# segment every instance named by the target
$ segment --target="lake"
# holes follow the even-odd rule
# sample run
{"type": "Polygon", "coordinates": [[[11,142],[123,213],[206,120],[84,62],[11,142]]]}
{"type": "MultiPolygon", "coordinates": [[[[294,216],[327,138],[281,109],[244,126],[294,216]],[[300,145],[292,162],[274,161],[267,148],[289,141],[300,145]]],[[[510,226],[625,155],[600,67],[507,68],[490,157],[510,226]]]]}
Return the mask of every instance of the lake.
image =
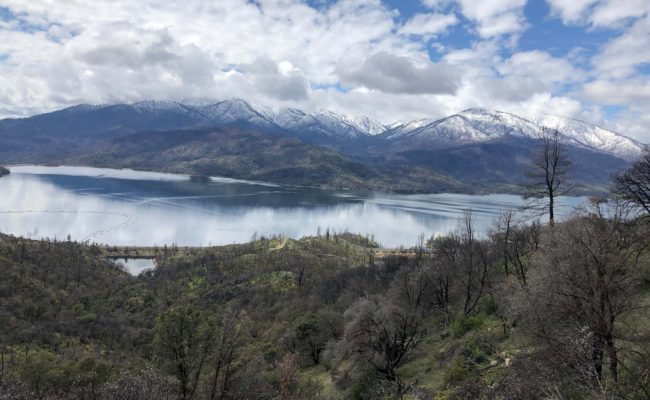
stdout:
{"type": "MultiPolygon", "coordinates": [[[[297,238],[328,230],[335,232],[346,230],[372,236],[385,247],[413,246],[419,235],[445,234],[455,230],[465,209],[472,209],[479,233],[485,234],[493,224],[495,218],[502,210],[515,209],[525,204],[520,196],[499,194],[482,196],[453,194],[405,195],[369,192],[365,193],[290,187],[220,178],[208,183],[191,182],[187,176],[162,173],[78,167],[13,166],[11,175],[0,179],[0,232],[34,238],[55,238],[63,240],[69,235],[73,240],[113,245],[144,246],[175,244],[182,246],[201,246],[247,242],[254,236],[282,235],[297,238]]],[[[566,214],[583,202],[584,198],[562,198],[559,213],[566,214]]]]}

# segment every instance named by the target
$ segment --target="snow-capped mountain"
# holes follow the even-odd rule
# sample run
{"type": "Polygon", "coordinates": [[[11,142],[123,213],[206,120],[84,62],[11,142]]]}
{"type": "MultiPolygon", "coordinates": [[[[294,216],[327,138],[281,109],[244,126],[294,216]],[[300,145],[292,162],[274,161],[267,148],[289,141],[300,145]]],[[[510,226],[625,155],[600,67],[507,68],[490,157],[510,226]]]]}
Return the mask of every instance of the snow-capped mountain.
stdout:
{"type": "Polygon", "coordinates": [[[368,119],[362,119],[356,120],[350,117],[339,115],[329,111],[322,111],[311,114],[295,109],[289,108],[285,108],[277,111],[274,116],[275,123],[284,129],[299,134],[301,137],[309,134],[333,138],[339,138],[358,139],[369,135],[381,128],[377,128],[376,125],[382,125],[368,119]]]}
{"type": "Polygon", "coordinates": [[[473,108],[448,117],[437,120],[421,120],[395,126],[388,129],[382,136],[387,139],[399,143],[430,147],[453,146],[476,143],[480,143],[503,139],[510,137],[536,139],[542,137],[544,128],[558,129],[563,142],[570,145],[605,153],[629,160],[634,159],[642,154],[644,146],[637,141],[611,131],[606,130],[585,122],[572,119],[554,116],[548,116],[541,120],[535,122],[510,113],[498,111],[491,111],[479,108],[473,108]]]}
{"type": "Polygon", "coordinates": [[[195,110],[207,119],[208,123],[220,125],[229,124],[248,124],[255,127],[270,128],[276,128],[277,126],[273,120],[272,111],[258,106],[257,107],[241,99],[232,99],[202,106],[189,108],[195,110]]]}
{"type": "Polygon", "coordinates": [[[161,131],[178,129],[232,126],[299,138],[307,143],[327,145],[343,151],[348,148],[362,151],[368,146],[375,148],[387,147],[396,152],[406,149],[435,149],[516,138],[540,138],[544,127],[558,129],[564,142],[576,147],[604,153],[628,160],[641,156],[644,145],[632,139],[586,122],[568,118],[549,116],[533,121],[510,113],[477,108],[469,109],[442,119],[424,119],[384,125],[370,118],[339,114],[324,110],[309,113],[295,108],[273,108],[236,98],[217,102],[202,100],[189,100],[180,102],[146,101],[129,104],[97,105],[80,105],[30,118],[0,121],[0,128],[18,136],[38,134],[79,137],[112,137],[144,131],[161,131]]]}
{"type": "Polygon", "coordinates": [[[407,122],[403,122],[401,121],[388,125],[382,135],[386,139],[397,139],[404,136],[408,133],[425,126],[433,124],[437,120],[431,119],[423,119],[407,122]]]}
{"type": "Polygon", "coordinates": [[[405,129],[401,126],[399,133],[387,132],[387,137],[393,140],[407,140],[421,144],[440,145],[454,145],[485,142],[509,136],[536,138],[541,136],[541,128],[532,122],[512,114],[498,111],[494,112],[479,108],[472,108],[448,117],[437,120],[427,120],[417,121],[413,129],[405,129]]]}
{"type": "Polygon", "coordinates": [[[635,159],[642,155],[644,144],[632,139],[583,121],[570,118],[547,115],[537,121],[539,125],[552,129],[557,129],[565,137],[567,142],[576,146],[585,148],[596,149],[606,153],[613,154],[625,159],[635,159]]]}

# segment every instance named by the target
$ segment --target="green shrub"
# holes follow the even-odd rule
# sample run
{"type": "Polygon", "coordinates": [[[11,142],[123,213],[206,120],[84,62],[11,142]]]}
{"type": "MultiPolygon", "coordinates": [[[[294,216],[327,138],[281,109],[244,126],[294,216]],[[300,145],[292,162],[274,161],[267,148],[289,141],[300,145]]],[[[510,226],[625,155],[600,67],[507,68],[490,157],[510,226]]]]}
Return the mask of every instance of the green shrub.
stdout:
{"type": "Polygon", "coordinates": [[[486,314],[491,315],[495,314],[497,310],[497,305],[495,297],[491,294],[482,297],[477,306],[478,311],[486,314]]]}
{"type": "Polygon", "coordinates": [[[445,372],[444,379],[445,384],[450,385],[454,385],[465,380],[469,375],[469,369],[466,361],[464,357],[460,356],[453,359],[449,366],[445,372]]]}
{"type": "Polygon", "coordinates": [[[463,354],[466,358],[476,363],[480,363],[486,361],[490,355],[494,353],[495,349],[495,345],[494,341],[491,337],[483,335],[477,335],[472,337],[466,342],[465,347],[463,354]]]}
{"type": "Polygon", "coordinates": [[[484,316],[479,314],[480,315],[460,316],[454,320],[451,326],[451,333],[454,338],[459,338],[463,336],[468,332],[472,330],[476,330],[482,326],[484,322],[484,316]]]}

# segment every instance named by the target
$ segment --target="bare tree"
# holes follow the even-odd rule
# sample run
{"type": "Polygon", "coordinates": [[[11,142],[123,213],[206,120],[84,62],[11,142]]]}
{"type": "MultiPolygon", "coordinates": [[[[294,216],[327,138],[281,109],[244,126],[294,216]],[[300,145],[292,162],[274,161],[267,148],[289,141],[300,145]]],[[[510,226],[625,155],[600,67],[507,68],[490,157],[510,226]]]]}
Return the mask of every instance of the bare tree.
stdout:
{"type": "Polygon", "coordinates": [[[548,213],[549,217],[549,223],[552,227],[555,222],[555,210],[557,197],[564,195],[571,191],[573,188],[569,183],[567,177],[569,170],[571,164],[566,153],[564,146],[560,141],[560,132],[556,129],[543,128],[541,140],[542,144],[540,149],[537,153],[532,155],[530,167],[526,173],[527,178],[525,198],[536,199],[530,207],[548,213]]]}
{"type": "Polygon", "coordinates": [[[521,304],[528,304],[521,316],[548,353],[544,363],[550,365],[566,364],[573,372],[566,377],[574,380],[573,384],[585,389],[602,393],[617,393],[621,369],[630,353],[626,353],[624,349],[638,349],[634,342],[643,336],[632,335],[633,329],[629,325],[631,315],[642,307],[637,290],[642,281],[640,274],[640,256],[646,251],[647,245],[646,233],[639,227],[628,223],[621,210],[608,210],[613,216],[605,216],[599,205],[591,212],[573,219],[546,232],[534,261],[527,291],[527,300],[521,304]]]}
{"type": "Polygon", "coordinates": [[[468,315],[473,311],[483,296],[487,285],[491,265],[488,254],[488,249],[485,243],[476,238],[476,234],[474,224],[474,218],[471,210],[465,211],[461,229],[459,242],[460,248],[460,255],[458,269],[458,277],[462,285],[463,309],[463,314],[468,315]]]}
{"type": "Polygon", "coordinates": [[[640,209],[646,214],[650,215],[650,148],[646,148],[643,157],[633,164],[633,166],[627,170],[622,172],[615,177],[614,184],[614,193],[619,196],[622,201],[640,209]]]}
{"type": "Polygon", "coordinates": [[[449,322],[451,310],[450,311],[452,290],[455,283],[460,257],[460,237],[457,235],[448,235],[446,236],[433,237],[426,243],[429,250],[430,258],[428,258],[426,266],[431,284],[431,288],[435,306],[441,309],[444,313],[447,322],[449,322]]]}
{"type": "Polygon", "coordinates": [[[342,361],[349,357],[358,363],[364,364],[395,385],[397,398],[402,399],[409,387],[403,380],[398,370],[408,358],[426,335],[424,321],[431,307],[427,300],[429,295],[429,280],[420,270],[413,272],[406,272],[398,274],[388,294],[360,299],[345,312],[347,321],[343,337],[338,346],[339,356],[342,361]]]}
{"type": "Polygon", "coordinates": [[[515,221],[512,209],[502,213],[498,218],[496,230],[491,234],[491,238],[495,246],[498,250],[500,259],[503,265],[504,273],[506,277],[513,273],[516,275],[518,280],[525,286],[527,282],[526,273],[532,254],[538,249],[541,226],[540,221],[535,221],[530,224],[523,224],[515,221]]]}

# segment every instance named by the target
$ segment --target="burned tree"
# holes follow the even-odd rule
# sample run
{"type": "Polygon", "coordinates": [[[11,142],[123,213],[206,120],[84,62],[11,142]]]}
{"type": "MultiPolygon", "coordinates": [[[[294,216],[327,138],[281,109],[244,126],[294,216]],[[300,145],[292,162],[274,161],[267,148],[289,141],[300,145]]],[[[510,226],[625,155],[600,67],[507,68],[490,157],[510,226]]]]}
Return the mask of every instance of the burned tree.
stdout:
{"type": "Polygon", "coordinates": [[[531,156],[531,163],[526,175],[527,179],[525,196],[530,199],[534,199],[531,208],[548,213],[549,217],[549,223],[552,227],[555,222],[555,210],[557,197],[564,195],[571,191],[573,187],[569,183],[567,177],[571,165],[566,152],[564,146],[560,141],[560,132],[556,129],[553,130],[544,127],[541,139],[542,145],[538,152],[531,156]]]}
{"type": "Polygon", "coordinates": [[[566,386],[581,387],[600,392],[616,393],[620,385],[621,370],[631,365],[626,361],[636,354],[636,349],[642,337],[632,334],[631,322],[635,312],[643,309],[637,288],[641,284],[640,269],[641,256],[646,249],[648,242],[643,228],[627,222],[620,210],[609,210],[614,215],[608,218],[598,206],[594,211],[575,218],[545,232],[533,264],[534,274],[529,281],[527,305],[521,314],[525,324],[531,329],[531,333],[540,340],[540,354],[545,354],[543,365],[566,365],[568,369],[566,386]]]}
{"type": "Polygon", "coordinates": [[[638,208],[643,213],[650,215],[650,149],[646,148],[643,157],[633,164],[631,168],[622,172],[615,177],[614,188],[614,193],[624,202],[628,205],[638,208]]]}

